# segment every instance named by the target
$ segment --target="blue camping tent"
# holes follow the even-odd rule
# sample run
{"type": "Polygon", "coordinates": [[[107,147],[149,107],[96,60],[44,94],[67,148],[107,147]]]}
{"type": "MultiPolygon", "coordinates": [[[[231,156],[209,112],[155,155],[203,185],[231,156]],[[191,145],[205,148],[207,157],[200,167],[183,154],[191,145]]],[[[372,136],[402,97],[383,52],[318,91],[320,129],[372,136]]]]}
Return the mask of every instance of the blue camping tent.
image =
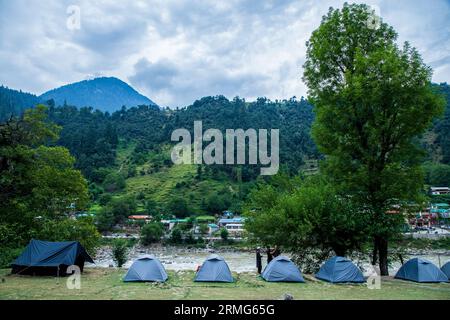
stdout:
{"type": "Polygon", "coordinates": [[[362,273],[358,267],[352,263],[349,259],[340,256],[336,256],[329,259],[324,263],[320,269],[315,275],[316,278],[330,282],[335,283],[351,282],[358,283],[364,282],[364,278],[362,273]]]}
{"type": "Polygon", "coordinates": [[[199,282],[234,282],[233,278],[229,268],[227,264],[223,258],[215,254],[213,254],[207,258],[200,268],[195,277],[194,281],[199,282]]]}
{"type": "Polygon", "coordinates": [[[441,271],[446,275],[449,280],[450,280],[450,261],[446,263],[442,266],[441,271]]]}
{"type": "Polygon", "coordinates": [[[123,280],[123,281],[127,282],[136,281],[161,282],[165,282],[168,277],[166,272],[162,264],[157,258],[152,255],[144,255],[133,262],[123,280]]]}
{"type": "Polygon", "coordinates": [[[12,264],[12,273],[25,274],[48,275],[66,275],[67,267],[73,265],[77,265],[82,272],[85,261],[95,263],[80,243],[76,241],[56,242],[43,241],[32,239],[22,253],[12,264]]]}
{"type": "Polygon", "coordinates": [[[396,274],[395,278],[412,281],[419,282],[448,282],[447,276],[436,266],[431,262],[425,259],[419,258],[414,258],[409,260],[404,264],[401,267],[396,274]]]}
{"type": "Polygon", "coordinates": [[[288,258],[284,256],[278,256],[271,261],[266,267],[261,275],[264,280],[271,282],[305,282],[299,270],[293,262],[288,258]]]}

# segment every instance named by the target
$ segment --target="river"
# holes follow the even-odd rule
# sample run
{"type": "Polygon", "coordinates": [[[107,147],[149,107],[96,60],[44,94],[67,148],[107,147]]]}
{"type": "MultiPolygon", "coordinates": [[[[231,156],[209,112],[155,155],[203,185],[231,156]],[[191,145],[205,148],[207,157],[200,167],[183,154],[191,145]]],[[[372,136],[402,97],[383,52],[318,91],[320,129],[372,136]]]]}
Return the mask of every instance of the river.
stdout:
{"type": "MultiPolygon", "coordinates": [[[[171,247],[155,246],[149,247],[135,246],[129,251],[127,261],[123,267],[128,268],[136,258],[145,254],[153,254],[159,259],[167,270],[181,271],[184,270],[196,270],[210,254],[216,253],[222,256],[228,264],[231,270],[238,273],[247,272],[255,272],[255,256],[254,252],[229,249],[221,249],[214,251],[206,249],[192,249],[176,247],[171,247]]],[[[408,258],[420,257],[431,261],[438,266],[450,260],[450,251],[443,250],[439,251],[418,252],[414,254],[410,254],[408,258]]],[[[110,247],[102,247],[97,252],[95,258],[95,264],[87,264],[86,267],[102,267],[106,268],[115,265],[110,247]]],[[[394,263],[390,268],[390,275],[395,275],[400,266],[400,263],[394,263]]],[[[370,274],[370,265],[368,261],[360,263],[365,271],[366,276],[370,274]]],[[[265,266],[266,260],[263,254],[263,267],[265,266]]]]}

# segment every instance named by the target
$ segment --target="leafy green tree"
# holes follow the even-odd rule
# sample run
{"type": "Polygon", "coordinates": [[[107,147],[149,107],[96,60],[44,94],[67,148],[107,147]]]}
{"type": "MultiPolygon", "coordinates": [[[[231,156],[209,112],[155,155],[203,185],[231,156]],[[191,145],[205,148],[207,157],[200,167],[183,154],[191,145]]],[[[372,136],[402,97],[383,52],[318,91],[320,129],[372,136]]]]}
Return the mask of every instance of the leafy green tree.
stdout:
{"type": "Polygon", "coordinates": [[[168,204],[166,206],[166,210],[168,214],[172,214],[176,216],[176,217],[183,218],[189,215],[189,209],[186,200],[180,197],[175,197],[174,199],[170,200],[168,204]]]}
{"type": "MultiPolygon", "coordinates": [[[[339,196],[332,185],[326,182],[325,178],[321,176],[311,176],[303,180],[298,177],[292,178],[285,176],[276,178],[272,183],[262,184],[250,194],[245,214],[248,218],[244,226],[257,241],[266,245],[277,245],[292,253],[301,266],[305,266],[311,264],[309,260],[316,260],[315,267],[332,254],[344,256],[362,248],[368,241],[367,232],[368,216],[362,213],[362,209],[352,202],[350,198],[339,196]],[[282,179],[286,179],[284,183],[280,183],[282,179]]],[[[309,272],[317,271],[308,268],[309,272]]]]}
{"type": "Polygon", "coordinates": [[[182,243],[183,239],[183,235],[182,230],[178,227],[174,227],[171,232],[170,239],[171,242],[175,244],[179,244],[182,243]]]}
{"type": "Polygon", "coordinates": [[[431,185],[438,186],[449,186],[450,184],[450,165],[435,163],[426,163],[428,164],[424,164],[425,178],[425,182],[431,185]]]}
{"type": "Polygon", "coordinates": [[[141,230],[141,241],[144,245],[148,245],[157,242],[159,242],[164,234],[164,229],[162,224],[158,222],[151,222],[144,225],[141,230]]]}
{"type": "MultiPolygon", "coordinates": [[[[27,110],[21,118],[14,118],[0,125],[0,203],[1,227],[10,230],[14,230],[15,239],[10,239],[11,244],[17,246],[23,246],[34,236],[41,234],[49,227],[49,223],[60,223],[62,228],[83,228],[79,225],[72,225],[67,214],[73,206],[78,210],[85,209],[89,199],[87,183],[79,171],[74,168],[75,159],[70,155],[67,149],[57,146],[50,146],[58,137],[60,127],[48,121],[45,106],[39,104],[36,108],[27,110]]],[[[58,236],[58,240],[72,240],[81,239],[78,234],[71,233],[67,230],[61,230],[67,232],[58,236]]],[[[93,232],[92,240],[98,236],[93,232]]]]}
{"type": "Polygon", "coordinates": [[[225,228],[221,228],[220,233],[220,234],[222,241],[226,242],[228,241],[229,233],[227,229],[225,228]]]}
{"type": "Polygon", "coordinates": [[[101,206],[105,206],[109,204],[109,203],[112,199],[112,195],[108,193],[104,194],[102,194],[99,198],[99,203],[101,206]]]}
{"type": "Polygon", "coordinates": [[[115,223],[123,223],[127,218],[129,216],[135,213],[137,209],[137,205],[135,200],[133,196],[129,196],[127,197],[113,198],[108,207],[106,208],[111,211],[115,219],[115,223]]]}
{"type": "Polygon", "coordinates": [[[115,172],[111,172],[106,176],[103,184],[105,189],[109,192],[114,192],[122,190],[126,187],[126,182],[124,177],[122,174],[115,172]]]}
{"type": "Polygon", "coordinates": [[[370,223],[374,244],[374,261],[378,255],[381,274],[388,275],[388,264],[387,257],[389,240],[399,232],[403,219],[400,215],[386,214],[389,208],[403,200],[413,200],[418,194],[422,184],[422,172],[420,166],[422,152],[414,141],[443,110],[443,100],[435,94],[431,86],[431,69],[423,63],[419,53],[407,43],[400,49],[396,43],[397,35],[393,28],[382,21],[375,29],[369,22],[373,14],[366,4],[345,4],[341,10],[331,8],[319,27],[312,34],[307,44],[307,51],[303,78],[308,87],[308,99],[314,106],[316,117],[312,130],[313,137],[319,148],[327,157],[323,168],[331,180],[343,194],[352,196],[366,206],[371,215],[370,223]]]}
{"type": "Polygon", "coordinates": [[[103,208],[99,210],[95,216],[95,223],[97,227],[97,228],[100,232],[111,231],[115,224],[115,218],[113,212],[109,209],[111,208],[104,207],[103,208]]]}
{"type": "Polygon", "coordinates": [[[86,249],[90,253],[94,253],[94,250],[99,246],[99,242],[101,237],[95,226],[91,217],[86,217],[75,220],[71,219],[64,219],[41,221],[42,227],[35,235],[36,238],[45,239],[49,241],[65,241],[70,240],[79,241],[86,249]]]}
{"type": "Polygon", "coordinates": [[[209,228],[207,224],[205,223],[201,223],[199,226],[199,230],[200,234],[204,235],[208,234],[209,228]]]}

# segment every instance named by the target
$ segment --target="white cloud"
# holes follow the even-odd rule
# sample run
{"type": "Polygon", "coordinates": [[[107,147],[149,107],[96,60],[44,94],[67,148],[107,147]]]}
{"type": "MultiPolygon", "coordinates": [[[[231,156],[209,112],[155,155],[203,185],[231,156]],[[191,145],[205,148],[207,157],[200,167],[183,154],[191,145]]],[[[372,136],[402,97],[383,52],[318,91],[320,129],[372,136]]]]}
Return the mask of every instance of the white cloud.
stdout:
{"type": "MultiPolygon", "coordinates": [[[[301,80],[301,66],[305,57],[305,43],[330,6],[341,7],[344,1],[333,0],[317,1],[263,1],[255,0],[245,1],[233,0],[220,2],[212,1],[90,1],[86,0],[56,1],[19,0],[15,1],[0,0],[0,83],[14,88],[39,93],[60,85],[84,79],[92,75],[110,75],[123,79],[161,105],[184,106],[205,95],[223,94],[231,98],[237,95],[251,100],[261,95],[272,99],[306,95],[306,89],[301,80]],[[81,30],[69,30],[66,26],[68,5],[78,5],[81,10],[81,30]]],[[[366,0],[367,3],[378,6],[382,17],[398,31],[401,41],[408,40],[422,53],[424,60],[434,68],[434,81],[449,81],[450,69],[450,3],[444,0],[397,0],[366,0]]]]}

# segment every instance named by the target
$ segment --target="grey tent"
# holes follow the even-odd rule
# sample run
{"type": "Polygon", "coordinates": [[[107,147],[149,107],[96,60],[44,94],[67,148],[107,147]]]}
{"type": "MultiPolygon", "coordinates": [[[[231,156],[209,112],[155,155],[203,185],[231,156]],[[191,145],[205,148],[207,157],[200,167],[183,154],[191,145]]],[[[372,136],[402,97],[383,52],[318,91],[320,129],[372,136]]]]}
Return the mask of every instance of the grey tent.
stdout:
{"type": "Polygon", "coordinates": [[[417,282],[448,282],[447,276],[435,265],[431,262],[425,259],[419,258],[414,258],[407,261],[398,271],[395,276],[395,278],[417,282]]]}
{"type": "Polygon", "coordinates": [[[229,268],[227,264],[223,258],[215,254],[213,254],[206,259],[196,274],[194,281],[199,282],[234,282],[233,278],[229,268]]]}
{"type": "Polygon", "coordinates": [[[12,273],[20,274],[43,275],[66,275],[67,268],[72,265],[77,265],[83,272],[84,263],[87,262],[95,263],[80,243],[76,241],[55,242],[43,241],[32,239],[19,257],[12,262],[12,273]]]}
{"type": "Polygon", "coordinates": [[[266,267],[261,275],[264,280],[271,282],[305,282],[299,270],[293,262],[288,258],[284,256],[278,256],[271,261],[266,267]]]}
{"type": "Polygon", "coordinates": [[[364,278],[362,273],[358,267],[352,263],[349,259],[340,256],[336,256],[327,260],[316,274],[315,277],[319,279],[333,283],[343,283],[347,282],[358,283],[364,282],[364,278]]]}
{"type": "Polygon", "coordinates": [[[152,255],[146,255],[137,259],[130,267],[123,280],[123,281],[128,282],[138,281],[151,282],[165,282],[168,277],[166,272],[162,264],[157,258],[152,255]]]}
{"type": "Polygon", "coordinates": [[[448,262],[442,266],[441,271],[446,275],[449,280],[450,280],[450,261],[448,262]]]}

